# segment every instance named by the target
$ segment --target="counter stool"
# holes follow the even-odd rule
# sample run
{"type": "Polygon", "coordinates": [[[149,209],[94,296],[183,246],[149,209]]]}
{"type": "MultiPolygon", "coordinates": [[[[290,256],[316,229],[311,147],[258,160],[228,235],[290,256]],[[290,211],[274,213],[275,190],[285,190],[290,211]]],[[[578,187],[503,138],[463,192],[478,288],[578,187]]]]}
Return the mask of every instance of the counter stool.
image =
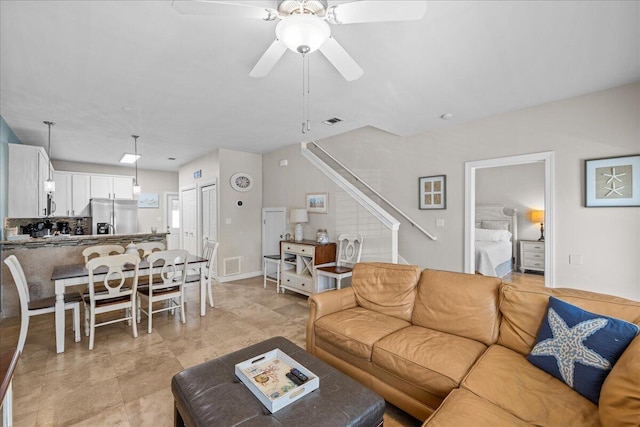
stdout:
{"type": "Polygon", "coordinates": [[[276,292],[279,293],[280,281],[280,267],[281,255],[267,255],[263,257],[263,286],[266,290],[267,280],[272,281],[276,283],[276,292]],[[276,276],[274,280],[272,272],[270,276],[267,271],[269,263],[276,266],[276,276]]]}

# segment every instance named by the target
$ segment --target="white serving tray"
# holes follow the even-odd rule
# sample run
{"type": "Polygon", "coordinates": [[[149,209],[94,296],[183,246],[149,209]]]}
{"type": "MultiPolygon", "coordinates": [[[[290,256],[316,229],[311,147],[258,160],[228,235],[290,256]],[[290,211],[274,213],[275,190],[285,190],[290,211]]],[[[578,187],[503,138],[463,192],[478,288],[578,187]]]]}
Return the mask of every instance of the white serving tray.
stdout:
{"type": "Polygon", "coordinates": [[[279,349],[275,349],[235,365],[235,374],[251,391],[269,411],[273,413],[319,388],[319,378],[310,371],[279,349]],[[297,386],[284,375],[292,368],[296,368],[310,379],[304,384],[297,386]]]}

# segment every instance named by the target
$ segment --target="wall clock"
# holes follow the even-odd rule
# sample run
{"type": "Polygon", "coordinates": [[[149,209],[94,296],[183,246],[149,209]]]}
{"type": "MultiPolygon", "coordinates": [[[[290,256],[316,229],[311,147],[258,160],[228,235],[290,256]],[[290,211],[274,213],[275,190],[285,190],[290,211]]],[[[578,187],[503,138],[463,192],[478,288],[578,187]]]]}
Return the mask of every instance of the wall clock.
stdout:
{"type": "Polygon", "coordinates": [[[244,192],[248,191],[252,188],[254,183],[253,178],[249,174],[241,172],[237,172],[231,176],[230,183],[233,189],[240,192],[244,192]]]}

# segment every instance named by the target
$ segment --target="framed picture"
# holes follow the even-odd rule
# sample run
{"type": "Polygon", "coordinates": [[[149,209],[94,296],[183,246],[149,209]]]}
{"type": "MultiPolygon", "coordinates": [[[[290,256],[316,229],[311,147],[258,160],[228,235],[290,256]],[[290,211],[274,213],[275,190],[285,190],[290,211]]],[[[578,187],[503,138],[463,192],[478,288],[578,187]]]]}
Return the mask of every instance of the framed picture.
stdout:
{"type": "Polygon", "coordinates": [[[446,175],[435,175],[437,176],[419,177],[419,209],[423,210],[432,209],[446,209],[446,175]]]}
{"type": "Polygon", "coordinates": [[[159,194],[152,194],[140,193],[138,199],[138,208],[159,208],[159,194]]]}
{"type": "Polygon", "coordinates": [[[328,213],[328,193],[306,193],[306,208],[309,213],[328,213]]]}
{"type": "Polygon", "coordinates": [[[640,206],[640,154],[630,156],[585,160],[585,207],[623,207],[640,206]]]}

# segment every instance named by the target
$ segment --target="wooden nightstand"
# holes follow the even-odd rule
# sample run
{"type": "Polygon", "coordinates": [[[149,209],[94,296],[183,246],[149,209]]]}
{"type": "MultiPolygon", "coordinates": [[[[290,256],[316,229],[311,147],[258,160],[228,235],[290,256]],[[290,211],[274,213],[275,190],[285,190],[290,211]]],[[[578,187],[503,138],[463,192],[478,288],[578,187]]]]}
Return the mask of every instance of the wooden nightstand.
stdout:
{"type": "Polygon", "coordinates": [[[520,246],[520,270],[523,274],[527,270],[539,271],[544,272],[545,266],[545,241],[538,241],[522,240],[519,242],[520,246]]]}

